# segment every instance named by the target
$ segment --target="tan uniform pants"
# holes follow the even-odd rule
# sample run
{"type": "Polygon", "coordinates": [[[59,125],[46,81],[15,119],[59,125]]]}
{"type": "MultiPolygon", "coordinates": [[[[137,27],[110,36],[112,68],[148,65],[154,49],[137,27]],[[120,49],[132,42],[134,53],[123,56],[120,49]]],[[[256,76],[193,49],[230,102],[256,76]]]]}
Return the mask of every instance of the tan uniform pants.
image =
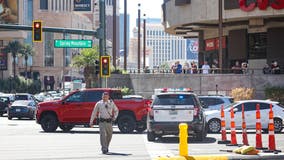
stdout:
{"type": "Polygon", "coordinates": [[[112,123],[103,122],[99,122],[100,136],[101,150],[104,151],[108,151],[109,145],[112,138],[113,129],[112,127],[112,123]]]}

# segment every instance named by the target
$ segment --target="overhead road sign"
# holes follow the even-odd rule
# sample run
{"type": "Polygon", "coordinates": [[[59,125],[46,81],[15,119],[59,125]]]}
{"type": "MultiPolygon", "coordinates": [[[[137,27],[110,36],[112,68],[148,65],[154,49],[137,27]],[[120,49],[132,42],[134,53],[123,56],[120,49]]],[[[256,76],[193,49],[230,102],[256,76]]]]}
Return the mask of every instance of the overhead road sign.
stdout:
{"type": "Polygon", "coordinates": [[[92,10],[92,0],[74,0],[74,11],[78,11],[91,12],[92,10]]]}
{"type": "Polygon", "coordinates": [[[64,39],[66,40],[61,39],[57,39],[55,40],[54,41],[54,47],[57,48],[92,48],[92,40],[85,40],[69,39],[64,39]]]}

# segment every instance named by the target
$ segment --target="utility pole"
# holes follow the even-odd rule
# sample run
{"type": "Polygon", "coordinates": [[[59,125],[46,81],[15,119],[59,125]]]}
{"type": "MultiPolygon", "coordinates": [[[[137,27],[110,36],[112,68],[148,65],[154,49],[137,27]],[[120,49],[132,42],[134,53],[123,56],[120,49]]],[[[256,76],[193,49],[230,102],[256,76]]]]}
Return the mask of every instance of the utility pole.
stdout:
{"type": "MultiPolygon", "coordinates": [[[[99,2],[100,14],[99,12],[100,18],[100,25],[98,33],[99,41],[99,47],[100,57],[106,55],[105,50],[106,52],[106,38],[105,21],[105,0],[100,0],[99,2]]],[[[102,78],[100,78],[100,87],[106,86],[106,85],[102,78]]],[[[102,63],[101,61],[100,64],[102,63]]]]}
{"type": "MultiPolygon", "coordinates": [[[[65,95],[65,69],[66,59],[65,58],[67,54],[67,50],[65,47],[63,50],[63,56],[62,61],[63,61],[62,76],[62,83],[63,95],[65,95]]],[[[63,34],[63,39],[66,39],[67,35],[64,31],[63,34]]]]}
{"type": "Polygon", "coordinates": [[[143,22],[143,69],[147,68],[146,67],[146,14],[144,14],[143,17],[144,17],[143,22]]]}
{"type": "Polygon", "coordinates": [[[141,19],[140,21],[141,17],[140,19],[141,15],[140,16],[141,12],[140,14],[141,10],[140,9],[141,4],[139,2],[138,7],[138,59],[137,57],[138,61],[138,64],[137,62],[138,68],[138,73],[140,73],[140,62],[141,54],[140,56],[141,49],[141,45],[140,47],[141,44],[140,39],[141,35],[140,37],[141,31],[141,27],[140,29],[141,22],[140,24],[141,19]]]}
{"type": "Polygon", "coordinates": [[[116,0],[113,0],[113,40],[112,44],[113,58],[113,65],[116,71],[116,59],[117,55],[116,54],[117,48],[116,41],[117,35],[115,34],[117,34],[116,30],[117,32],[117,28],[116,24],[117,26],[116,15],[116,9],[117,3],[116,5],[116,0]]]}
{"type": "Polygon", "coordinates": [[[223,48],[222,44],[223,40],[222,35],[223,37],[223,12],[222,14],[223,7],[222,0],[219,0],[219,32],[218,30],[219,34],[219,67],[222,74],[223,62],[223,48]]]}
{"type": "Polygon", "coordinates": [[[124,69],[126,72],[127,68],[127,54],[128,50],[127,45],[127,34],[128,36],[127,31],[127,20],[128,22],[127,17],[127,0],[124,0],[124,69]]]}

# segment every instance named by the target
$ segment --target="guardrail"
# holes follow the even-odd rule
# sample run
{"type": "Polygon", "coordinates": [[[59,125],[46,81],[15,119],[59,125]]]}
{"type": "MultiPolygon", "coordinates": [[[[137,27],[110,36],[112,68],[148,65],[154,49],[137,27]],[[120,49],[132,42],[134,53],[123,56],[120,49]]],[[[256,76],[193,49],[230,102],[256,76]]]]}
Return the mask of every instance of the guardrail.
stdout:
{"type": "Polygon", "coordinates": [[[271,71],[272,70],[265,70],[261,68],[256,68],[238,69],[223,69],[217,68],[211,69],[206,73],[203,72],[203,69],[199,69],[183,70],[180,72],[178,72],[178,73],[171,69],[140,69],[142,70],[134,69],[129,69],[128,68],[127,73],[131,74],[284,74],[284,67],[282,68],[281,68],[279,73],[271,71]]]}

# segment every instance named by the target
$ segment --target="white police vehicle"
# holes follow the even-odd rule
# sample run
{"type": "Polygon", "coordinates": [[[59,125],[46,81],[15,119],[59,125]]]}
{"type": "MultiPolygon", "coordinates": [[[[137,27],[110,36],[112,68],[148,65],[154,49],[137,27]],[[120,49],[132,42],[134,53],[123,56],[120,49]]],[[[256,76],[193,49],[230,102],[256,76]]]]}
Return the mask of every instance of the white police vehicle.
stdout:
{"type": "Polygon", "coordinates": [[[155,90],[155,94],[153,97],[153,101],[151,105],[151,109],[148,114],[147,121],[147,137],[148,141],[154,141],[157,137],[161,137],[164,135],[178,135],[179,131],[178,127],[180,123],[188,123],[188,133],[196,138],[196,140],[201,141],[205,138],[207,134],[206,125],[206,121],[204,113],[198,98],[194,93],[190,92],[186,89],[162,89],[160,93],[155,90]]]}

